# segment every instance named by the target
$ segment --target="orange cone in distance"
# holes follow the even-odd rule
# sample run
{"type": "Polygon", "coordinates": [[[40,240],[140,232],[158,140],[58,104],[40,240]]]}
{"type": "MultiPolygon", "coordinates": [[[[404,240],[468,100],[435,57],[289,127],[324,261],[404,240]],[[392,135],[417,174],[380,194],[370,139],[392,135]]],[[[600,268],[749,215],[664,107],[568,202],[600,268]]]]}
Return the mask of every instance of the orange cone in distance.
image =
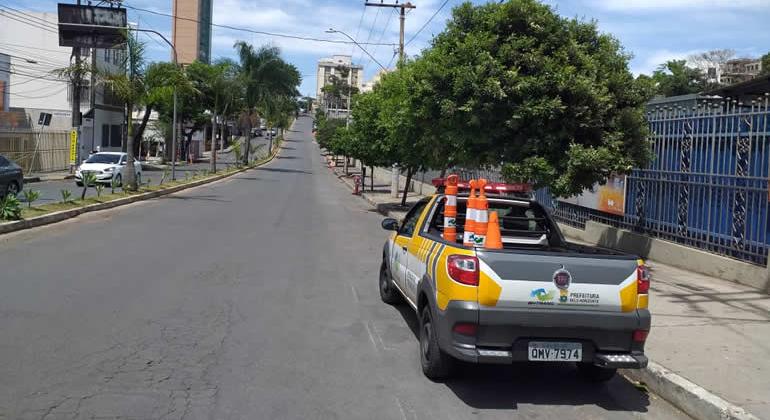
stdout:
{"type": "Polygon", "coordinates": [[[487,183],[487,179],[478,179],[477,184],[479,191],[479,195],[475,204],[474,236],[473,240],[476,247],[484,247],[488,226],[488,202],[484,189],[487,183]]]}
{"type": "Polygon", "coordinates": [[[464,227],[463,242],[464,246],[472,247],[474,243],[473,238],[475,227],[475,210],[476,200],[475,193],[477,186],[477,180],[469,180],[470,189],[470,193],[467,201],[465,223],[464,227]]]}
{"type": "Polygon", "coordinates": [[[444,227],[443,236],[445,240],[453,243],[457,241],[457,230],[456,226],[457,208],[458,176],[456,175],[449,175],[445,181],[445,195],[444,218],[444,227]]]}
{"type": "Polygon", "coordinates": [[[498,213],[494,211],[489,212],[489,217],[488,228],[485,245],[485,248],[490,249],[503,249],[503,246],[500,229],[499,218],[498,213]]]}

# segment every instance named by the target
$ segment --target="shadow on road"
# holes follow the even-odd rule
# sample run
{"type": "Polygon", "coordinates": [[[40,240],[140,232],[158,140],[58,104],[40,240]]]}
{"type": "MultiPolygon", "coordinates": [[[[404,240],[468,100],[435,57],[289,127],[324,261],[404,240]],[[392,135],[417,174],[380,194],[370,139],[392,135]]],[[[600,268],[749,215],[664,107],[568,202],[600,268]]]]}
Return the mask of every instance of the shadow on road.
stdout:
{"type": "Polygon", "coordinates": [[[300,157],[294,156],[278,156],[277,159],[301,159],[300,157]]]}
{"type": "MultiPolygon", "coordinates": [[[[648,395],[638,389],[623,376],[617,375],[610,381],[604,384],[596,384],[588,382],[579,376],[574,365],[566,363],[541,364],[518,362],[511,365],[483,365],[458,362],[454,378],[442,383],[469,407],[477,409],[516,410],[519,404],[529,404],[549,406],[555,405],[566,406],[595,405],[609,411],[627,411],[645,413],[650,403],[648,395]]],[[[415,311],[406,304],[394,305],[415,337],[415,353],[418,349],[419,325],[415,311]]]]}
{"type": "Polygon", "coordinates": [[[311,174],[313,173],[308,171],[296,169],[278,168],[274,168],[260,167],[258,168],[254,168],[254,170],[261,171],[273,172],[292,173],[296,173],[311,174]]]}
{"type": "Polygon", "coordinates": [[[295,150],[297,149],[293,147],[283,146],[280,148],[283,150],[295,150]]]}
{"type": "Polygon", "coordinates": [[[302,141],[300,140],[288,139],[284,139],[284,142],[296,143],[300,143],[302,141]]]}

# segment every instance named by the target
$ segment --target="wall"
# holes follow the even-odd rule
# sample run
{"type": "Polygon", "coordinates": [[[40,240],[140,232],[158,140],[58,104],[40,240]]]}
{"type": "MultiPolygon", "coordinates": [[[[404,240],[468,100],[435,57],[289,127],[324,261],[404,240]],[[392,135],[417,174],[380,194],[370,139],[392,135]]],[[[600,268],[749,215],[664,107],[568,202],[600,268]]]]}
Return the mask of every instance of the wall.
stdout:
{"type": "Polygon", "coordinates": [[[593,221],[587,221],[585,229],[580,229],[562,224],[559,226],[567,238],[607,248],[615,249],[676,267],[769,291],[768,272],[767,268],[710,253],[671,242],[646,236],[593,221]]]}

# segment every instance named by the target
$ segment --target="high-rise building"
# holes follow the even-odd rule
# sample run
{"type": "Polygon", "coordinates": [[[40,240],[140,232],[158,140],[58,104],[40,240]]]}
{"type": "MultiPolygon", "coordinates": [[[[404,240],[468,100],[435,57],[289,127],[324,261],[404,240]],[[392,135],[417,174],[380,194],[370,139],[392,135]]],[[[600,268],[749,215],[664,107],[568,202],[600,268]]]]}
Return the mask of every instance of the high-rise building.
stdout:
{"type": "Polygon", "coordinates": [[[177,51],[178,60],[179,64],[189,64],[196,60],[209,64],[211,60],[211,44],[212,32],[211,28],[213,8],[213,0],[173,0],[173,14],[172,29],[173,43],[177,51]]]}
{"type": "MultiPolygon", "coordinates": [[[[323,87],[331,83],[331,76],[335,76],[339,77],[342,72],[347,71],[347,77],[349,86],[356,88],[360,91],[363,84],[363,66],[358,64],[353,64],[351,55],[335,55],[330,58],[323,58],[318,61],[317,72],[317,88],[316,97],[319,104],[326,104],[324,98],[323,87]]],[[[334,104],[334,108],[338,107],[342,108],[346,107],[346,103],[334,104]]]]}

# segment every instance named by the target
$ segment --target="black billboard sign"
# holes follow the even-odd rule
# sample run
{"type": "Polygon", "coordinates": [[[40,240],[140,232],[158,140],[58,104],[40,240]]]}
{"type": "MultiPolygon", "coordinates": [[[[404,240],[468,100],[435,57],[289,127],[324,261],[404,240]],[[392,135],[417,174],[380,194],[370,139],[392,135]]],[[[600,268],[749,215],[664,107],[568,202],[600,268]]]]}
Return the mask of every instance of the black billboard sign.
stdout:
{"type": "Polygon", "coordinates": [[[107,49],[119,47],[125,43],[125,29],[127,25],[126,9],[121,8],[66,4],[58,3],[59,46],[68,47],[95,48],[107,49]]]}

